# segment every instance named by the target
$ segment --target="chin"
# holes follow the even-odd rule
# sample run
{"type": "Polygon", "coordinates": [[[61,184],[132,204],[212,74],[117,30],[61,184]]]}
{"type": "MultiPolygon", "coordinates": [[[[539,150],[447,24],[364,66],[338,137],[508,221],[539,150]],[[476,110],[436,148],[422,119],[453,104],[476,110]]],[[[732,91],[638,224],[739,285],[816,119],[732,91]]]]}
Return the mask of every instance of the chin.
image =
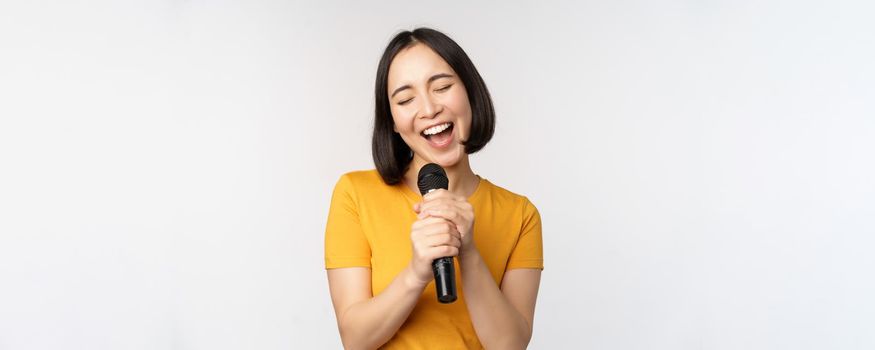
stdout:
{"type": "Polygon", "coordinates": [[[457,150],[440,155],[433,158],[432,162],[439,165],[444,168],[451,168],[459,164],[462,159],[465,155],[463,146],[459,145],[457,150]]]}

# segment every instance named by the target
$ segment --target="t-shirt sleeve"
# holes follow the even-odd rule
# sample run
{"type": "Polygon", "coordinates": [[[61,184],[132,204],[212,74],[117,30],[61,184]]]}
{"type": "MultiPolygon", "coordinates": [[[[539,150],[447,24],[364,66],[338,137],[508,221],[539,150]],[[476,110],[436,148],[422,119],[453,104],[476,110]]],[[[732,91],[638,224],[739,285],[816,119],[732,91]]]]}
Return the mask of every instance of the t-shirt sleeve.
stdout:
{"type": "Polygon", "coordinates": [[[507,269],[526,268],[543,269],[543,248],[542,243],[541,220],[540,215],[536,207],[526,198],[525,203],[522,213],[522,227],[519,239],[508,261],[507,269]]]}
{"type": "Polygon", "coordinates": [[[325,235],[325,265],[326,269],[350,267],[370,267],[371,249],[362,229],[359,219],[358,202],[353,184],[349,175],[343,175],[335,186],[330,205],[325,235]]]}

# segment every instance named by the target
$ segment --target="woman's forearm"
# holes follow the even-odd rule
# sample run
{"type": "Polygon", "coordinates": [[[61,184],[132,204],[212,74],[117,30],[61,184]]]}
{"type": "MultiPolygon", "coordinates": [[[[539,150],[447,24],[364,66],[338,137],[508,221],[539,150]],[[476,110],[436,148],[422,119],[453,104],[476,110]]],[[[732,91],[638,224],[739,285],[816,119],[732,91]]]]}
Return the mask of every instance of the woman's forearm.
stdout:
{"type": "Polygon", "coordinates": [[[415,306],[426,285],[416,279],[409,267],[403,270],[382,292],[372,298],[352,305],[342,315],[339,324],[342,341],[346,349],[375,349],[384,344],[393,336],[405,321],[415,306]]]}
{"type": "Polygon", "coordinates": [[[476,248],[461,255],[460,259],[462,274],[462,281],[467,307],[478,338],[484,347],[488,349],[525,349],[531,337],[531,327],[522,315],[510,303],[501,291],[476,248]]]}

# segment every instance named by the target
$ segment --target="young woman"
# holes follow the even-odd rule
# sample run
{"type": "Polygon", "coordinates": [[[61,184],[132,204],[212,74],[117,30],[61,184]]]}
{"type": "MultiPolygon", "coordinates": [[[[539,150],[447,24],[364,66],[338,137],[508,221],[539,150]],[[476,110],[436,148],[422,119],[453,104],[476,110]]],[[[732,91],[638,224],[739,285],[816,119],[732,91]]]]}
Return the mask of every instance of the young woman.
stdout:
{"type": "Polygon", "coordinates": [[[468,155],[481,149],[493,136],[495,119],[493,106],[486,85],[465,52],[448,36],[426,27],[398,34],[391,40],[379,63],[375,86],[376,102],[372,147],[376,170],[350,172],[340,177],[333,194],[325,236],[325,260],[330,290],[342,341],[348,349],[480,349],[524,349],[531,338],[535,305],[543,265],[540,214],[526,197],[510,192],[473,173],[468,155]],[[458,301],[446,305],[437,301],[431,262],[447,255],[455,258],[458,301]],[[446,170],[450,188],[420,196],[417,185],[418,171],[427,163],[436,163],[446,170]]]}

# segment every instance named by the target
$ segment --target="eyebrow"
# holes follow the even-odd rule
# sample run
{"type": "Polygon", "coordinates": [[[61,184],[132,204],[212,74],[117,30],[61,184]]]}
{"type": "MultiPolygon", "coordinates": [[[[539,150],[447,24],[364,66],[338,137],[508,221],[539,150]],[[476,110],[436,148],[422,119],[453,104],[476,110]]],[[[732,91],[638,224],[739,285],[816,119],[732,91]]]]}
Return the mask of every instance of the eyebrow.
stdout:
{"type": "MultiPolygon", "coordinates": [[[[426,82],[430,83],[438,79],[445,78],[449,78],[453,77],[453,75],[445,73],[439,73],[430,77],[426,82]]],[[[390,98],[394,97],[396,94],[404,90],[412,88],[410,87],[412,86],[408,84],[400,87],[394,90],[392,94],[391,93],[390,98]]]]}

